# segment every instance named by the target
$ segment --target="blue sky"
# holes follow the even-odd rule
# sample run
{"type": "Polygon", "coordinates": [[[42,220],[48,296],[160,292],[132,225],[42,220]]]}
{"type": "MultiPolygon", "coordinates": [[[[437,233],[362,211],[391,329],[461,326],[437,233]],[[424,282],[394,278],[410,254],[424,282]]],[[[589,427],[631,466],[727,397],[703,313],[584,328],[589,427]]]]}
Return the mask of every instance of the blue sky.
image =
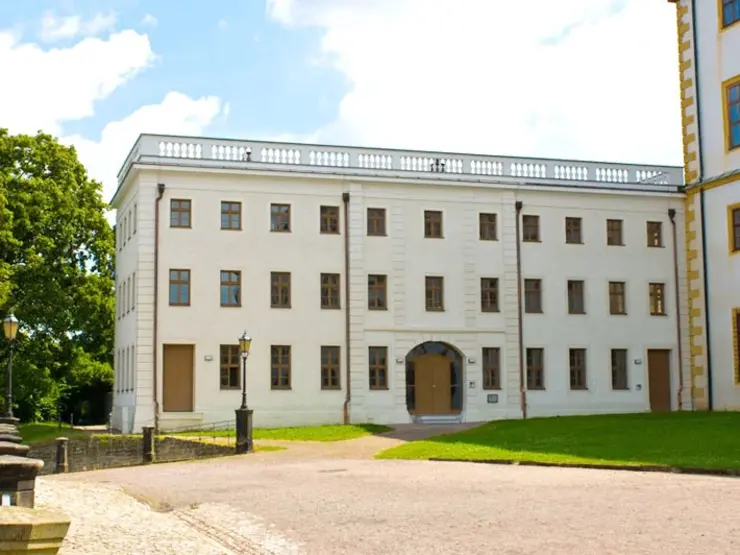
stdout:
{"type": "Polygon", "coordinates": [[[107,198],[115,187],[115,173],[139,132],[206,135],[219,137],[283,139],[372,146],[632,162],[681,164],[681,143],[674,5],[644,0],[531,0],[527,3],[508,0],[457,0],[453,10],[448,0],[136,0],[1,0],[0,5],[0,75],[13,75],[13,87],[0,87],[0,124],[14,132],[47,131],[74,145],[93,176],[104,182],[107,198]],[[533,21],[529,16],[535,3],[540,17],[533,21]]]}

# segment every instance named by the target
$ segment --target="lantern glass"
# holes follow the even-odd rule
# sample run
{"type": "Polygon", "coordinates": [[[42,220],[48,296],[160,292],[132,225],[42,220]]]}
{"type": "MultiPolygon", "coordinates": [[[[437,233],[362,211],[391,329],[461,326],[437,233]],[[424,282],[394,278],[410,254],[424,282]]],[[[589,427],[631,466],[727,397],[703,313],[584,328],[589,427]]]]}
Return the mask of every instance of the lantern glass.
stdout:
{"type": "Polygon", "coordinates": [[[248,355],[249,353],[252,339],[245,331],[239,339],[239,343],[240,349],[243,355],[248,355]]]}
{"type": "Polygon", "coordinates": [[[10,340],[14,340],[17,334],[19,323],[17,318],[11,313],[4,319],[3,324],[3,329],[5,337],[10,340]]]}

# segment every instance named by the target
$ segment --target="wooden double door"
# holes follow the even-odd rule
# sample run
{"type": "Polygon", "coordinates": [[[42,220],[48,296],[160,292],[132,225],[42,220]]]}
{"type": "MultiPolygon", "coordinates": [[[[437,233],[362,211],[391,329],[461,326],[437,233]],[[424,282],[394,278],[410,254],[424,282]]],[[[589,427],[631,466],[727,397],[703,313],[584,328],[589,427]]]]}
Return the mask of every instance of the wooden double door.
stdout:
{"type": "Polygon", "coordinates": [[[455,413],[452,408],[452,383],[451,378],[453,361],[448,357],[438,354],[426,354],[417,358],[414,364],[415,406],[415,414],[420,415],[446,415],[455,413]]]}

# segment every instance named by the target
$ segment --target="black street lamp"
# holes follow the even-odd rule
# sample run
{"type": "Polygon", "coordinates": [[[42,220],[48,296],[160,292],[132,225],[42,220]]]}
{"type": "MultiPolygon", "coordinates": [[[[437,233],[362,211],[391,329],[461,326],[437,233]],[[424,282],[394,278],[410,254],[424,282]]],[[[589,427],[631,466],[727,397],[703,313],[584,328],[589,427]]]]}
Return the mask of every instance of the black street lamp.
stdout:
{"type": "Polygon", "coordinates": [[[13,417],[12,406],[12,370],[14,349],[19,323],[18,319],[11,313],[3,320],[3,329],[5,337],[8,339],[10,347],[9,359],[7,369],[7,381],[6,404],[5,417],[11,418],[13,417]]]}
{"type": "Polygon", "coordinates": [[[242,399],[241,406],[236,411],[236,450],[237,454],[249,453],[253,451],[252,428],[252,417],[253,411],[247,408],[246,383],[246,365],[250,350],[252,340],[246,331],[239,337],[239,343],[242,361],[242,399]]]}

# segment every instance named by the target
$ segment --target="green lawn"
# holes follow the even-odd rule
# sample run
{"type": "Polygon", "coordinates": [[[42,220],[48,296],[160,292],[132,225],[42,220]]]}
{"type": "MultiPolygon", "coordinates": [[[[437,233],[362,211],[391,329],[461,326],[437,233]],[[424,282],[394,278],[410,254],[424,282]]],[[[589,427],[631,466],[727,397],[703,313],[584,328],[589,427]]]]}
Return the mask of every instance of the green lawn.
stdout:
{"type": "Polygon", "coordinates": [[[610,415],[543,418],[492,422],[463,432],[433,437],[428,440],[412,442],[380,452],[375,458],[390,459],[420,459],[441,458],[459,460],[488,460],[574,464],[605,464],[625,466],[654,465],[687,468],[740,469],[740,413],[680,412],[682,413],[610,415]]]}
{"type": "MultiPolygon", "coordinates": [[[[253,429],[253,440],[313,441],[339,441],[353,439],[369,435],[390,431],[390,427],[374,424],[360,424],[356,425],[332,425],[300,427],[253,429]]],[[[177,432],[171,435],[195,437],[234,437],[236,432],[232,429],[226,430],[206,430],[177,432]]]]}
{"type": "Polygon", "coordinates": [[[89,436],[88,432],[72,429],[65,425],[60,429],[57,423],[30,423],[26,424],[21,424],[19,428],[23,442],[29,445],[52,441],[59,437],[75,438],[89,436]]]}

